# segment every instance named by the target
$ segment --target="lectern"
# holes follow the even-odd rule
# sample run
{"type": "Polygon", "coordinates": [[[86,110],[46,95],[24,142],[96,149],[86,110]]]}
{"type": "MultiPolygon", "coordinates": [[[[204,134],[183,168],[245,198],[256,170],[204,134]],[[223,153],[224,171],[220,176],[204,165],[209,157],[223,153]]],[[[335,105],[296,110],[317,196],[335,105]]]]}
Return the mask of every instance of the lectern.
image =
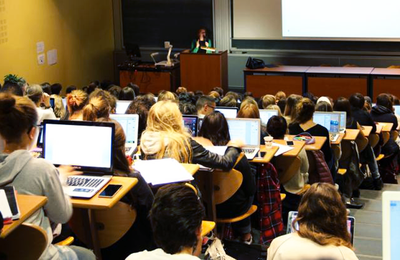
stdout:
{"type": "Polygon", "coordinates": [[[180,53],[181,73],[181,85],[191,91],[195,91],[199,90],[204,92],[205,95],[215,87],[219,87],[223,88],[225,93],[228,91],[228,55],[227,51],[218,53],[210,54],[180,53]]]}

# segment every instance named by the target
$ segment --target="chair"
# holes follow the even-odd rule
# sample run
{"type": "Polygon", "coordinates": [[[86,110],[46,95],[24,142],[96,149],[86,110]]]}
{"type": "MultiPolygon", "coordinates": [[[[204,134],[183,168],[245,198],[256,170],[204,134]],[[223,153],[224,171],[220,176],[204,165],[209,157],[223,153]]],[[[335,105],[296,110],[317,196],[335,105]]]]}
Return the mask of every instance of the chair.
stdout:
{"type": "Polygon", "coordinates": [[[61,241],[55,244],[58,246],[67,246],[71,245],[74,241],[74,237],[70,236],[71,237],[68,237],[62,241],[61,241]]]}
{"type": "Polygon", "coordinates": [[[37,260],[43,253],[47,247],[47,235],[46,231],[39,226],[27,223],[23,223],[10,233],[6,238],[0,239],[0,259],[16,259],[33,260],[37,260]]]}
{"type": "MultiPolygon", "coordinates": [[[[136,209],[132,208],[131,205],[122,202],[118,202],[113,208],[105,210],[92,210],[90,214],[94,214],[94,218],[96,222],[95,225],[97,228],[98,234],[99,244],[101,248],[105,248],[111,246],[124,236],[129,230],[135,222],[137,214],[136,209]]],[[[81,212],[79,211],[75,211],[69,223],[73,231],[77,236],[80,240],[86,244],[89,242],[86,238],[86,232],[85,228],[82,224],[83,220],[81,212]]]]}
{"type": "Polygon", "coordinates": [[[203,220],[202,223],[202,231],[201,236],[203,237],[205,236],[215,228],[216,224],[215,222],[211,221],[207,221],[203,220]]]}
{"type": "Polygon", "coordinates": [[[285,184],[298,172],[301,165],[301,160],[299,156],[294,157],[282,156],[278,156],[275,160],[274,164],[277,171],[279,180],[280,180],[281,184],[285,184]]]}
{"type": "Polygon", "coordinates": [[[379,139],[380,139],[378,134],[374,133],[372,134],[370,134],[368,138],[369,140],[369,142],[372,148],[373,148],[379,143],[379,139]]]}

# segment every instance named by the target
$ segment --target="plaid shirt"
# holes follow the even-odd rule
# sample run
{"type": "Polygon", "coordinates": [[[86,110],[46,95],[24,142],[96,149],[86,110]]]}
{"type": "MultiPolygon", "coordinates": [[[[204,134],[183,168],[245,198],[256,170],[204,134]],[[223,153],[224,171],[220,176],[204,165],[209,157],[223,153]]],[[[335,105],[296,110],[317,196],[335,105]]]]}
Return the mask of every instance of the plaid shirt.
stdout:
{"type": "Polygon", "coordinates": [[[257,198],[259,205],[257,212],[259,217],[260,231],[261,231],[260,240],[260,244],[266,244],[270,243],[273,239],[283,234],[284,234],[284,227],[282,217],[282,205],[280,195],[280,184],[277,172],[275,168],[272,164],[268,163],[269,164],[261,164],[259,174],[257,177],[257,198]]]}

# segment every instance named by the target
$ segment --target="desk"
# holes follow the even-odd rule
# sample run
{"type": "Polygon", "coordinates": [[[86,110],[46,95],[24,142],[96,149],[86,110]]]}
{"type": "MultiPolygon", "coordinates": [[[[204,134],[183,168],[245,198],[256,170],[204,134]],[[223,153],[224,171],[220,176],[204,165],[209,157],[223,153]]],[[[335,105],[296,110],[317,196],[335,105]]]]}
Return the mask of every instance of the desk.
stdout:
{"type": "Polygon", "coordinates": [[[339,137],[335,140],[337,141],[331,141],[331,145],[340,145],[340,144],[345,136],[345,133],[339,133],[339,137]]]}
{"type": "Polygon", "coordinates": [[[368,137],[371,133],[373,127],[371,126],[362,126],[362,131],[365,137],[368,137]]]}
{"type": "MultiPolygon", "coordinates": [[[[121,177],[113,176],[109,184],[102,188],[95,196],[88,200],[84,199],[71,199],[72,204],[74,208],[78,209],[82,215],[83,223],[81,224],[85,227],[86,235],[86,239],[89,243],[88,247],[93,249],[97,259],[101,259],[101,253],[99,243],[96,223],[95,216],[92,211],[97,209],[104,210],[111,208],[136,185],[138,181],[136,178],[126,177],[121,177]],[[110,184],[122,185],[121,189],[111,198],[100,198],[99,194],[110,184]]],[[[79,215],[79,212],[75,213],[79,215]]]]}
{"type": "Polygon", "coordinates": [[[382,127],[382,132],[391,132],[393,125],[393,123],[380,122],[376,123],[382,127]]]}
{"type": "MultiPolygon", "coordinates": [[[[315,139],[315,143],[313,144],[305,144],[305,149],[309,151],[317,150],[321,150],[321,149],[327,138],[325,137],[317,136],[313,136],[315,139]]],[[[292,139],[296,136],[294,135],[288,135],[286,136],[290,139],[288,140],[294,140],[292,139]]]]}
{"type": "Polygon", "coordinates": [[[374,68],[370,67],[312,67],[306,71],[307,83],[307,90],[317,96],[329,96],[335,100],[339,97],[348,97],[357,92],[366,95],[369,93],[368,89],[371,84],[369,75],[370,75],[374,68]]]}
{"type": "Polygon", "coordinates": [[[355,141],[360,132],[360,130],[358,129],[346,129],[346,132],[344,137],[343,140],[348,141],[355,141]]]}
{"type": "Polygon", "coordinates": [[[374,101],[376,98],[380,93],[390,93],[398,97],[400,96],[400,90],[398,86],[400,85],[400,69],[380,68],[376,68],[371,72],[372,88],[371,99],[372,97],[374,101]]]}
{"type": "Polygon", "coordinates": [[[266,94],[270,94],[275,95],[275,93],[279,91],[283,91],[288,94],[297,94],[301,95],[304,91],[305,81],[305,72],[311,67],[307,66],[280,66],[273,68],[251,69],[244,69],[244,85],[245,91],[249,91],[253,93],[254,97],[260,97],[266,94]]]}
{"type": "Polygon", "coordinates": [[[34,213],[45,205],[47,201],[47,197],[41,196],[27,195],[17,194],[17,197],[16,197],[19,209],[21,214],[20,219],[13,221],[9,224],[5,225],[4,226],[1,233],[0,238],[4,238],[6,237],[21,224],[28,218],[34,214],[34,213]]]}
{"type": "Polygon", "coordinates": [[[197,164],[193,164],[181,163],[181,164],[192,176],[195,175],[200,168],[201,167],[197,164]]]}
{"type": "MultiPolygon", "coordinates": [[[[293,149],[281,155],[284,156],[291,157],[295,157],[299,155],[300,151],[304,148],[305,144],[305,142],[303,141],[292,141],[294,142],[293,149]]],[[[287,145],[286,142],[286,140],[278,140],[276,139],[272,142],[283,145],[287,145]]]]}
{"type": "Polygon", "coordinates": [[[376,133],[379,134],[382,132],[382,125],[378,124],[376,124],[376,133]]]}
{"type": "Polygon", "coordinates": [[[260,152],[264,152],[266,153],[264,157],[262,158],[256,157],[252,160],[248,161],[251,163],[269,163],[270,161],[273,157],[277,151],[278,149],[278,147],[274,146],[269,149],[266,148],[265,145],[261,145],[260,148],[260,152]]]}

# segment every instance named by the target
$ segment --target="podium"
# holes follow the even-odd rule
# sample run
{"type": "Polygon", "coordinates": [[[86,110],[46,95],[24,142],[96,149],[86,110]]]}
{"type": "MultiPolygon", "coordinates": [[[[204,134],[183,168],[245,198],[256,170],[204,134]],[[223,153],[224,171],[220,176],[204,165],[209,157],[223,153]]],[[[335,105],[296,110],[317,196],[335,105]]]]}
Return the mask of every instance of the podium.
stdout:
{"type": "Polygon", "coordinates": [[[213,54],[180,53],[181,79],[181,85],[191,91],[202,91],[207,94],[215,87],[219,87],[223,88],[225,93],[228,91],[228,55],[227,51],[213,54]]]}

